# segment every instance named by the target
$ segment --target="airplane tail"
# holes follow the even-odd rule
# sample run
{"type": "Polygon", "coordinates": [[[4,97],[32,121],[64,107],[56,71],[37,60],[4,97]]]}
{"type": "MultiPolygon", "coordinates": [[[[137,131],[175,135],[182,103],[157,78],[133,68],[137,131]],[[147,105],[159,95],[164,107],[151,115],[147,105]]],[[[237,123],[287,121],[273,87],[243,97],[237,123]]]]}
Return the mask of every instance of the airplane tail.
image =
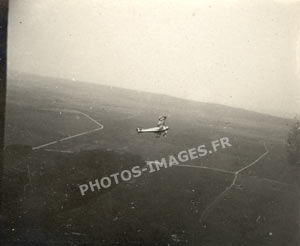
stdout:
{"type": "Polygon", "coordinates": [[[142,133],[141,128],[136,128],[137,133],[141,133],[141,131],[142,133]]]}

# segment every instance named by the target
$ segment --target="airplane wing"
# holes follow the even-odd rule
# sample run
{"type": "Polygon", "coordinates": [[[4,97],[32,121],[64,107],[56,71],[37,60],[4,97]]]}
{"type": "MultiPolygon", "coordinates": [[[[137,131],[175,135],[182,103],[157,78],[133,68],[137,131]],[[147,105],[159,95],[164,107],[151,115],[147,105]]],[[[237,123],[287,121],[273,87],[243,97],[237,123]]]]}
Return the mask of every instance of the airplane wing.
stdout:
{"type": "Polygon", "coordinates": [[[167,117],[168,116],[160,116],[158,120],[157,126],[160,126],[158,127],[163,126],[165,125],[165,121],[167,117]]]}
{"type": "Polygon", "coordinates": [[[147,129],[141,128],[143,129],[137,128],[137,131],[140,133],[144,132],[142,133],[149,132],[157,132],[161,129],[158,127],[154,127],[152,128],[145,128],[147,129]]]}

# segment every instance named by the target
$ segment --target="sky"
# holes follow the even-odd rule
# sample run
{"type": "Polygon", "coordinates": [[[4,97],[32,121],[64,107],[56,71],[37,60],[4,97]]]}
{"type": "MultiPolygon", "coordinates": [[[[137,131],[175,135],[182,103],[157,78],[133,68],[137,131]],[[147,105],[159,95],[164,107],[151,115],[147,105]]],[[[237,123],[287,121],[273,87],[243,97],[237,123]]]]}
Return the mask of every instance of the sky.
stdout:
{"type": "Polygon", "coordinates": [[[300,1],[294,0],[108,0],[11,0],[9,8],[8,53],[8,71],[16,71],[54,77],[102,84],[169,95],[204,102],[211,102],[286,117],[292,117],[300,111],[300,1]]]}

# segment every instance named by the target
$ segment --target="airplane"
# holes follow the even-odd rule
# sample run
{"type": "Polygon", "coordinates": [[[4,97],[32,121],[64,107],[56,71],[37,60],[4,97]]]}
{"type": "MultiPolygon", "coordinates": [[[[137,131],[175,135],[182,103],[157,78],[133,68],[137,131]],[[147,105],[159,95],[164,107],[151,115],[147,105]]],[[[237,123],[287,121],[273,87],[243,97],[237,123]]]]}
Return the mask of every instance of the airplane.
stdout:
{"type": "Polygon", "coordinates": [[[158,122],[156,127],[144,129],[145,128],[136,128],[138,134],[139,133],[155,133],[157,134],[156,137],[160,137],[163,133],[164,138],[166,136],[169,129],[169,127],[167,126],[165,126],[165,121],[167,117],[168,116],[161,116],[158,118],[158,122]]]}

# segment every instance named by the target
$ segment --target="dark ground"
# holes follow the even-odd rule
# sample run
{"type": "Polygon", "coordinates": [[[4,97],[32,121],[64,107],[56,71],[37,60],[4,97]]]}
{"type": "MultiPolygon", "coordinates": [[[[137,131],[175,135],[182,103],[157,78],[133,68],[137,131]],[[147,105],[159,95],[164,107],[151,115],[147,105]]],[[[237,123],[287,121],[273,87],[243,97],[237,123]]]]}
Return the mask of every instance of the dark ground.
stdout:
{"type": "Polygon", "coordinates": [[[226,246],[297,245],[299,196],[297,192],[298,170],[289,165],[286,159],[285,141],[287,132],[293,121],[224,106],[189,101],[165,96],[89,84],[73,83],[66,81],[22,75],[22,83],[20,77],[11,77],[9,81],[6,117],[6,142],[3,184],[4,191],[2,212],[5,224],[2,239],[4,245],[142,245],[219,245],[226,246]],[[144,175],[129,182],[123,182],[107,190],[92,192],[82,198],[77,185],[137,165],[143,165],[144,161],[158,159],[203,144],[207,144],[222,137],[228,137],[232,146],[200,159],[190,161],[186,164],[213,167],[232,171],[236,171],[257,159],[265,150],[261,140],[266,143],[269,153],[258,162],[238,176],[237,185],[224,194],[216,205],[208,214],[204,221],[200,221],[201,215],[212,201],[231,184],[234,175],[201,169],[175,167],[144,175]],[[50,150],[71,151],[75,153],[50,152],[43,148],[34,151],[30,148],[94,128],[93,122],[80,115],[41,110],[46,108],[73,109],[86,113],[104,125],[105,129],[52,145],[50,150]],[[167,124],[171,127],[167,138],[156,138],[152,135],[136,135],[135,127],[152,127],[160,114],[168,115],[167,124]]]}

